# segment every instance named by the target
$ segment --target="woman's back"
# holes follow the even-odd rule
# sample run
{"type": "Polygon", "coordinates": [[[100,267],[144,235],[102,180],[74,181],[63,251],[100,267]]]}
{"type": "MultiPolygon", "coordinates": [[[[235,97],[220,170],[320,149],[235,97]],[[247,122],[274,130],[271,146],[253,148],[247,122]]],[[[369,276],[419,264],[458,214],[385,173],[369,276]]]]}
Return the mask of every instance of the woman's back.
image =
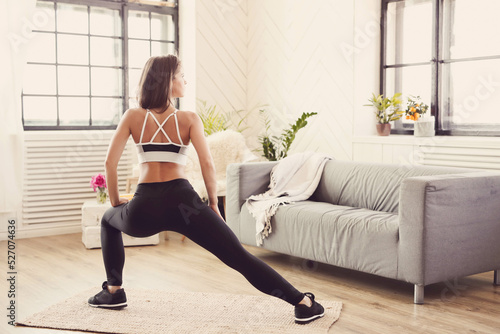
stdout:
{"type": "Polygon", "coordinates": [[[159,127],[152,117],[154,117],[161,126],[168,117],[169,119],[162,127],[173,143],[179,144],[188,144],[190,140],[189,135],[190,118],[186,116],[190,112],[177,111],[176,114],[177,117],[173,117],[173,113],[175,109],[169,109],[162,113],[158,113],[153,110],[150,110],[150,115],[146,118],[148,112],[142,108],[129,109],[133,114],[134,121],[130,126],[131,134],[136,144],[139,143],[142,129],[146,120],[142,140],[143,143],[152,141],[158,143],[168,143],[169,141],[165,136],[162,131],[158,131],[159,127]],[[175,118],[177,118],[177,120],[180,132],[180,139],[182,139],[182,143],[179,140],[179,136],[177,130],[175,118]],[[157,135],[153,138],[155,134],[157,135]]]}
{"type": "MultiPolygon", "coordinates": [[[[116,206],[125,203],[126,199],[120,199],[118,188],[118,179],[116,170],[123,151],[131,134],[137,147],[140,166],[139,184],[144,183],[164,182],[176,179],[186,179],[184,166],[187,161],[187,145],[191,143],[196,151],[211,203],[217,204],[215,173],[215,169],[208,145],[204,136],[203,124],[197,113],[186,111],[176,111],[175,100],[184,96],[186,83],[182,67],[178,58],[173,55],[150,57],[145,65],[138,87],[137,101],[141,108],[135,108],[127,110],[120,121],[110,143],[106,158],[106,179],[109,185],[108,189],[112,205],[116,206]]],[[[214,211],[219,210],[214,205],[214,211]]]]}
{"type": "MultiPolygon", "coordinates": [[[[193,113],[190,112],[178,111],[173,107],[162,113],[158,113],[153,110],[149,112],[142,108],[130,109],[129,111],[131,119],[130,125],[130,132],[136,145],[148,143],[163,145],[171,143],[175,146],[184,146],[189,144],[190,140],[190,129],[193,113]],[[163,125],[160,130],[159,125],[163,125]]],[[[182,164],[171,162],[149,161],[140,164],[140,174],[139,183],[158,182],[167,181],[178,178],[185,178],[184,167],[182,164]]]]}

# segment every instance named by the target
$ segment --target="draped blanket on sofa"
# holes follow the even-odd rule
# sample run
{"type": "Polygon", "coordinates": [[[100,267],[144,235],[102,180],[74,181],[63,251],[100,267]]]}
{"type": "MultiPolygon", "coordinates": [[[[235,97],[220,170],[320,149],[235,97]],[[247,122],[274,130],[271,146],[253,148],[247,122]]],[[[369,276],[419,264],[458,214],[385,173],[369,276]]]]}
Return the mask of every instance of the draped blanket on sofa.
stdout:
{"type": "Polygon", "coordinates": [[[326,162],[332,158],[322,153],[306,152],[292,155],[280,161],[271,171],[269,189],[265,193],[251,196],[247,199],[246,204],[249,211],[256,220],[256,240],[258,245],[262,245],[263,239],[267,237],[272,232],[271,219],[280,205],[306,200],[313,194],[317,187],[321,177],[326,162]]]}

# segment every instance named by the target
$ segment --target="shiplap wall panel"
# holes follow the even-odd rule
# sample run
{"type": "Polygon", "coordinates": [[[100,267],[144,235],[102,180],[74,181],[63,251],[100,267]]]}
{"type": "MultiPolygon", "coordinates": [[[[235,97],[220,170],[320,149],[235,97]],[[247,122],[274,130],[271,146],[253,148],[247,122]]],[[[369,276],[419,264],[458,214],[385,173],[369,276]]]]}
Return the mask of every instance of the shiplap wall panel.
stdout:
{"type": "Polygon", "coordinates": [[[351,148],[353,105],[353,80],[352,69],[339,49],[340,42],[352,40],[353,20],[353,3],[342,1],[324,1],[320,0],[310,3],[295,1],[276,0],[270,1],[258,0],[249,2],[249,57],[248,96],[250,104],[264,103],[272,113],[282,113],[295,120],[304,112],[318,111],[318,116],[309,119],[309,125],[299,133],[293,146],[292,152],[310,150],[327,152],[340,159],[350,159],[353,153],[351,148]],[[260,79],[262,72],[266,73],[264,82],[260,79]]]}
{"type": "Polygon", "coordinates": [[[197,30],[196,39],[197,61],[197,85],[196,90],[198,99],[206,101],[208,105],[216,105],[222,111],[228,113],[234,110],[246,109],[247,73],[247,24],[246,1],[196,1],[196,21],[197,30]]]}
{"type": "Polygon", "coordinates": [[[341,43],[353,44],[354,28],[354,6],[352,2],[340,0],[317,0],[313,2],[282,0],[218,0],[218,1],[197,1],[197,58],[198,68],[197,97],[219,106],[225,112],[242,109],[252,112],[246,123],[250,129],[244,133],[251,148],[259,148],[257,137],[263,133],[262,118],[259,114],[259,109],[265,109],[270,116],[272,134],[278,135],[304,112],[319,112],[317,116],[310,118],[308,127],[300,131],[290,152],[311,150],[327,152],[340,159],[352,159],[353,108],[353,78],[352,59],[346,59],[340,48],[341,43]]]}

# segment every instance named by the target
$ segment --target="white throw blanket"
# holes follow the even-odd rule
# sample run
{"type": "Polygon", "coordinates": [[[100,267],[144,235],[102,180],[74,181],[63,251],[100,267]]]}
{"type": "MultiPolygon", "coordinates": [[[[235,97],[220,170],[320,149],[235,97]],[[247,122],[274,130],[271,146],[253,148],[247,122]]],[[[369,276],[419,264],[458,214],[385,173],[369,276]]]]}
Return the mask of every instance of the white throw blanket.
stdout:
{"type": "Polygon", "coordinates": [[[280,161],[271,171],[269,190],[262,194],[250,196],[246,202],[247,207],[249,211],[256,220],[256,240],[258,245],[262,245],[264,238],[268,236],[272,232],[271,219],[280,205],[308,199],[315,191],[320,180],[326,162],[333,158],[321,153],[306,152],[292,155],[280,161]]]}

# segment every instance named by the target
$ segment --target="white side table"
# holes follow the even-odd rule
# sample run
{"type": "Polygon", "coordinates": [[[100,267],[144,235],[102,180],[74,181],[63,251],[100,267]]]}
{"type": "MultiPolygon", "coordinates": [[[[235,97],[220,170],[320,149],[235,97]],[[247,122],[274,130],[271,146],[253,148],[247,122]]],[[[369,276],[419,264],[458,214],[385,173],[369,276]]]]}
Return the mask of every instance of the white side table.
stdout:
{"type": "MultiPolygon", "coordinates": [[[[100,233],[100,225],[101,219],[106,210],[111,207],[111,203],[100,204],[95,200],[87,200],[82,207],[82,241],[86,248],[90,249],[95,248],[101,248],[100,233]]],[[[122,233],[124,246],[153,245],[159,244],[159,233],[152,236],[143,238],[138,238],[132,237],[126,234],[122,233]]]]}

